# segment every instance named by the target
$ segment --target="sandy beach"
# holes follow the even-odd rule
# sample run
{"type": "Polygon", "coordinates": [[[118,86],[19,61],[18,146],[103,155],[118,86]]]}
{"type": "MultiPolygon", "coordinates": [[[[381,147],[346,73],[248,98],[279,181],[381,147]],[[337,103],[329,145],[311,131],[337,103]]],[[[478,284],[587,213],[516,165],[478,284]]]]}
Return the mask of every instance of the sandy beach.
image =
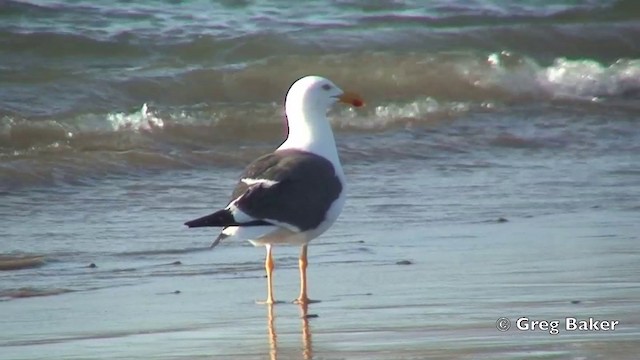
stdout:
{"type": "MultiPolygon", "coordinates": [[[[4,324],[0,339],[2,359],[189,359],[212,358],[257,359],[571,359],[633,359],[640,349],[637,339],[640,334],[637,246],[634,236],[637,229],[634,218],[620,214],[603,218],[598,210],[585,213],[439,227],[426,231],[381,229],[362,238],[344,225],[311,247],[310,292],[322,302],[310,304],[305,316],[303,307],[286,302],[269,307],[253,303],[265,295],[260,249],[236,245],[171,257],[182,265],[159,265],[157,274],[139,284],[1,302],[4,324]],[[615,331],[566,331],[563,324],[566,317],[621,321],[615,331]],[[517,331],[515,321],[523,316],[540,320],[562,320],[557,336],[545,331],[517,331]],[[167,268],[200,266],[211,268],[211,273],[193,276],[162,270],[167,268]],[[496,322],[499,317],[508,317],[513,325],[508,332],[497,331],[496,322]],[[224,259],[236,256],[244,260],[236,269],[224,259]]],[[[289,302],[297,292],[296,248],[277,248],[276,297],[289,302]]]]}

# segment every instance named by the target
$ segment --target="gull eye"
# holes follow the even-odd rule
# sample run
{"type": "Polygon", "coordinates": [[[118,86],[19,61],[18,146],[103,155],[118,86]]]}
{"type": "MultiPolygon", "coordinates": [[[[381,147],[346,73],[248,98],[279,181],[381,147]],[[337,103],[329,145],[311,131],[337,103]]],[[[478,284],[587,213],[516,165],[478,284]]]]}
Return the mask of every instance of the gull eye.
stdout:
{"type": "Polygon", "coordinates": [[[330,89],[332,88],[331,85],[327,84],[323,84],[325,85],[322,85],[322,89],[326,91],[332,90],[330,89]]]}

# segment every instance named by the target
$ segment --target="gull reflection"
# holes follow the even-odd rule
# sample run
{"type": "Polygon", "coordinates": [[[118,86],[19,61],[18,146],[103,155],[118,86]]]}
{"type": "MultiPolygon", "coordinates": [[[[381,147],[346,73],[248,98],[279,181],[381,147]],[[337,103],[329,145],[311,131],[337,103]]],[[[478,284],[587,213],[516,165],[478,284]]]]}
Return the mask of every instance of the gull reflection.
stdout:
{"type": "Polygon", "coordinates": [[[274,324],[275,317],[274,314],[274,304],[267,304],[268,310],[268,328],[269,340],[270,350],[269,352],[271,360],[277,360],[277,337],[276,330],[274,324]]]}
{"type": "MultiPolygon", "coordinates": [[[[308,311],[308,304],[300,304],[301,332],[302,341],[301,358],[305,360],[309,360],[313,358],[312,341],[312,336],[309,324],[309,318],[317,317],[317,315],[309,314],[308,311]]],[[[267,304],[268,314],[268,329],[269,351],[270,359],[274,360],[278,359],[278,353],[277,332],[275,326],[275,313],[273,304],[267,304]]]]}
{"type": "Polygon", "coordinates": [[[302,358],[306,360],[312,359],[312,345],[311,332],[309,326],[309,320],[310,316],[308,313],[308,303],[301,303],[300,308],[302,323],[302,358]]]}

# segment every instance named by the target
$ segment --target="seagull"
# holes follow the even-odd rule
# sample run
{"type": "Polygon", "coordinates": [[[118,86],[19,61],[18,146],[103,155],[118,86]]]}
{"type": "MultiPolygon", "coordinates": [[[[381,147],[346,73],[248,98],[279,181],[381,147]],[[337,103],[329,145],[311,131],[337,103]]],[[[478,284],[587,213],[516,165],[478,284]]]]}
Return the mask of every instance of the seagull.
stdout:
{"type": "Polygon", "coordinates": [[[272,246],[277,245],[301,245],[299,260],[300,282],[300,294],[293,302],[306,305],[313,301],[309,299],[307,292],[307,249],[309,241],[319,236],[332,226],[342,211],[346,198],[345,189],[346,185],[344,172],[340,161],[332,129],[326,115],[330,108],[338,102],[357,107],[364,106],[364,100],[354,92],[345,92],[328,79],[318,76],[305,76],[294,82],[288,90],[285,101],[285,111],[288,128],[288,135],[285,141],[273,152],[260,157],[248,165],[242,174],[225,208],[210,214],[185,223],[189,228],[200,227],[222,227],[221,232],[210,247],[215,247],[222,239],[231,238],[247,240],[255,246],[266,246],[265,268],[267,275],[267,300],[260,303],[274,304],[273,281],[274,262],[272,256],[272,246]]]}

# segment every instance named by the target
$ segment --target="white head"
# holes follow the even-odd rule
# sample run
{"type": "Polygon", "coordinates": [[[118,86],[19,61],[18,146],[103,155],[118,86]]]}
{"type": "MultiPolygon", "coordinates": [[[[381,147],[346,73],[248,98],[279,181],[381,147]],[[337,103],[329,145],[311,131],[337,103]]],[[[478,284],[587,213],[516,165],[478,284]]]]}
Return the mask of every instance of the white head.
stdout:
{"type": "Polygon", "coordinates": [[[318,76],[306,76],[293,83],[287,94],[285,102],[285,109],[289,131],[287,139],[278,149],[297,149],[315,153],[331,160],[335,164],[339,164],[333,133],[326,115],[331,106],[337,102],[345,103],[356,107],[363,106],[363,101],[356,93],[345,92],[329,80],[318,76]]]}
{"type": "Polygon", "coordinates": [[[326,114],[330,107],[337,102],[345,103],[358,107],[363,105],[363,100],[357,95],[353,93],[345,92],[332,82],[325,78],[317,76],[305,76],[292,84],[287,94],[285,102],[285,110],[288,117],[302,110],[308,114],[326,114]]]}

